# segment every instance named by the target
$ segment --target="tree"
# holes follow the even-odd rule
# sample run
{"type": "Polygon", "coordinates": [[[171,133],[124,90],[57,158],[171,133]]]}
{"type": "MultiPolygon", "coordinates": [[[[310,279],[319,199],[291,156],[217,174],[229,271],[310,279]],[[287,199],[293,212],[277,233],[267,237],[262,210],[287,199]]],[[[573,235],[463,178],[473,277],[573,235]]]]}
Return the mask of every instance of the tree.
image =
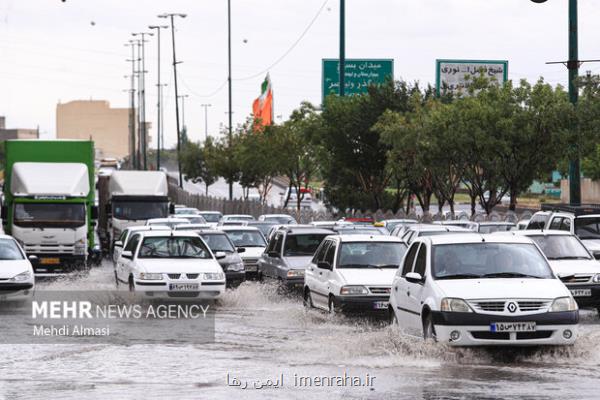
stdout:
{"type": "Polygon", "coordinates": [[[217,179],[215,163],[217,155],[215,146],[212,138],[208,138],[202,147],[199,143],[187,142],[182,151],[182,171],[186,176],[186,178],[195,182],[202,181],[205,185],[206,195],[208,195],[208,187],[214,183],[217,179]]]}

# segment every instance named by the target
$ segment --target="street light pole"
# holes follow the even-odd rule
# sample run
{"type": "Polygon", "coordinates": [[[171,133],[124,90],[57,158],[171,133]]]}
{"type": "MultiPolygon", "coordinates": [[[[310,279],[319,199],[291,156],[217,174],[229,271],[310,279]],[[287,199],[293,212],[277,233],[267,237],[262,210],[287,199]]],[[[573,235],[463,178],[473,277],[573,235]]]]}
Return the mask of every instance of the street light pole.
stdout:
{"type": "Polygon", "coordinates": [[[161,141],[161,129],[162,125],[161,116],[161,103],[162,99],[161,92],[161,83],[160,60],[161,38],[161,29],[166,29],[169,27],[165,25],[150,25],[149,28],[157,31],[157,98],[157,126],[156,130],[157,134],[157,160],[156,171],[160,170],[160,163],[161,141]]]}
{"type": "Polygon", "coordinates": [[[207,109],[213,105],[211,104],[201,104],[202,105],[200,106],[204,108],[205,120],[205,141],[207,140],[208,136],[208,118],[207,109]]]}
{"type": "Polygon", "coordinates": [[[135,131],[136,127],[135,118],[135,71],[135,41],[130,40],[128,44],[124,44],[131,47],[131,59],[126,60],[131,63],[130,96],[129,125],[129,136],[130,164],[130,168],[135,169],[137,164],[136,149],[135,131]]]}
{"type": "Polygon", "coordinates": [[[181,189],[183,186],[181,160],[180,154],[181,152],[181,137],[179,115],[178,96],[178,92],[177,73],[176,66],[178,62],[176,60],[175,34],[174,21],[174,17],[178,16],[185,19],[186,15],[187,14],[175,13],[166,14],[162,14],[157,17],[162,18],[170,18],[172,38],[173,69],[174,73],[174,87],[176,103],[176,119],[177,141],[177,154],[178,164],[179,186],[181,189]]]}
{"type": "Polygon", "coordinates": [[[187,137],[187,130],[185,122],[185,99],[189,97],[189,95],[188,94],[184,94],[177,97],[181,99],[181,107],[182,111],[181,112],[182,130],[185,132],[187,137]]]}
{"type": "Polygon", "coordinates": [[[340,0],[340,43],[339,68],[339,94],[342,98],[345,94],[345,0],[340,0]]]}
{"type": "Polygon", "coordinates": [[[136,33],[132,33],[133,36],[141,36],[141,72],[140,70],[141,78],[140,82],[141,100],[140,104],[141,122],[141,139],[140,143],[142,155],[143,167],[144,170],[147,170],[147,127],[145,115],[145,72],[146,74],[145,65],[145,47],[144,43],[146,42],[145,37],[146,35],[153,36],[153,34],[148,32],[140,32],[136,33]]]}
{"type": "MultiPolygon", "coordinates": [[[[231,44],[231,0],[228,0],[227,4],[228,24],[228,126],[228,133],[229,153],[231,153],[232,147],[232,67],[231,44]]],[[[229,182],[229,200],[233,200],[233,182],[229,182]]]]}

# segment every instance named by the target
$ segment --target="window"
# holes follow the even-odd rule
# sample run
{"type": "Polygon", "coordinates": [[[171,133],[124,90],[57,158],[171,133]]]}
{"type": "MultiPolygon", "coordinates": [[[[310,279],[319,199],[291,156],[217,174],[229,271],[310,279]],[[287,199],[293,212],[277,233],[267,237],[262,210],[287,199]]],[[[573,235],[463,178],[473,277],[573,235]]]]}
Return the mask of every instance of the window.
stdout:
{"type": "Polygon", "coordinates": [[[328,262],[331,266],[333,266],[335,261],[335,254],[337,246],[337,242],[332,242],[328,249],[327,250],[325,256],[324,261],[328,262]]]}
{"type": "Polygon", "coordinates": [[[196,236],[186,237],[169,236],[159,237],[145,237],[140,248],[138,258],[183,258],[206,259],[212,258],[211,254],[201,238],[196,236]]]}
{"type": "Polygon", "coordinates": [[[201,236],[210,249],[214,252],[222,252],[231,253],[235,252],[235,248],[229,239],[226,234],[202,234],[201,236]]]}
{"type": "Polygon", "coordinates": [[[320,244],[328,234],[297,234],[295,235],[288,235],[285,240],[283,254],[285,256],[308,256],[313,255],[320,244]]]}
{"type": "Polygon", "coordinates": [[[534,215],[531,219],[527,227],[528,230],[544,229],[547,221],[548,221],[549,215],[547,214],[537,214],[539,215],[534,215]]]}
{"type": "Polygon", "coordinates": [[[409,248],[408,253],[405,259],[402,271],[402,276],[404,276],[408,273],[412,271],[412,268],[415,256],[418,248],[420,244],[419,243],[415,243],[409,248]]]}
{"type": "Polygon", "coordinates": [[[266,247],[266,242],[262,234],[257,230],[231,230],[226,232],[227,234],[236,247],[266,247]]]}
{"type": "Polygon", "coordinates": [[[575,233],[581,240],[594,239],[600,239],[600,217],[580,217],[575,220],[575,233]]]}
{"type": "Polygon", "coordinates": [[[130,220],[143,220],[155,218],[164,218],[168,216],[168,201],[160,202],[138,201],[116,200],[113,203],[113,217],[117,219],[130,220]]]}
{"type": "Polygon", "coordinates": [[[140,234],[136,234],[131,237],[130,238],[125,248],[124,247],[124,251],[129,251],[133,253],[131,254],[134,254],[140,239],[140,234]]]}
{"type": "Polygon", "coordinates": [[[426,262],[427,250],[427,246],[424,244],[422,244],[419,249],[414,268],[414,272],[419,274],[422,276],[420,277],[425,277],[426,262]]]}
{"type": "Polygon", "coordinates": [[[549,229],[554,230],[559,230],[562,222],[564,218],[556,217],[557,218],[553,218],[550,224],[549,229]]]}
{"type": "MultiPolygon", "coordinates": [[[[16,243],[14,239],[0,239],[0,260],[23,260],[24,256],[16,243]]],[[[10,264],[4,264],[4,266],[10,268],[10,264]]]]}
{"type": "Polygon", "coordinates": [[[561,224],[560,229],[561,230],[570,232],[571,225],[571,221],[570,218],[564,218],[561,224]]]}
{"type": "Polygon", "coordinates": [[[118,238],[117,241],[121,241],[122,244],[125,244],[126,239],[129,232],[129,230],[125,229],[118,238]]]}
{"type": "Polygon", "coordinates": [[[328,248],[332,242],[330,241],[324,241],[318,249],[312,261],[316,265],[319,261],[323,261],[328,248]]]}
{"type": "Polygon", "coordinates": [[[581,259],[592,259],[587,250],[575,236],[567,235],[538,235],[534,236],[530,236],[536,243],[549,260],[566,260],[570,259],[574,260],[581,259]]]}
{"type": "Polygon", "coordinates": [[[269,242],[267,252],[276,251],[278,242],[280,243],[281,238],[282,234],[281,233],[277,233],[269,242]]]}
{"type": "Polygon", "coordinates": [[[17,203],[14,207],[14,215],[13,219],[16,226],[27,227],[54,228],[73,228],[83,226],[86,222],[86,214],[85,205],[81,203],[17,203]]]}
{"type": "Polygon", "coordinates": [[[337,268],[375,268],[380,269],[385,268],[394,269],[398,269],[406,248],[404,244],[399,242],[377,241],[365,241],[363,242],[345,242],[340,245],[337,268]]]}

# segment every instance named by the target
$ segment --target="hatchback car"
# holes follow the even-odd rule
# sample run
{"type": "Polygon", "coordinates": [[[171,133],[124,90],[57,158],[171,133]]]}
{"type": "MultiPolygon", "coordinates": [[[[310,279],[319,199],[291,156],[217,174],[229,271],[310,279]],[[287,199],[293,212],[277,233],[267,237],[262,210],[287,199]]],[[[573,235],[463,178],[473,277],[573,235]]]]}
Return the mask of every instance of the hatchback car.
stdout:
{"type": "Polygon", "coordinates": [[[32,296],[35,282],[34,273],[30,259],[36,260],[37,256],[31,256],[27,258],[24,251],[15,239],[7,235],[0,235],[0,302],[29,299],[32,296]]]}
{"type": "Polygon", "coordinates": [[[222,295],[225,290],[226,277],[216,258],[224,258],[224,254],[213,254],[202,239],[196,234],[190,232],[162,231],[150,231],[134,233],[118,259],[115,274],[117,285],[122,284],[128,285],[130,291],[140,292],[149,297],[163,297],[215,299],[222,295]]]}
{"type": "Polygon", "coordinates": [[[577,305],[570,292],[555,275],[537,245],[530,238],[508,235],[470,235],[434,236],[417,238],[408,249],[401,268],[397,271],[393,281],[390,299],[390,317],[407,333],[442,342],[454,346],[506,345],[566,345],[575,343],[579,318],[577,305]]]}
{"type": "Polygon", "coordinates": [[[216,227],[223,216],[221,212],[217,211],[199,211],[198,214],[202,216],[206,221],[206,223],[207,223],[213,227],[216,227]]]}
{"type": "Polygon", "coordinates": [[[365,235],[333,235],[327,237],[319,247],[307,268],[305,274],[303,294],[304,304],[308,307],[315,307],[334,313],[339,310],[343,312],[382,313],[387,312],[392,281],[406,250],[406,246],[399,238],[381,235],[377,236],[365,235]]]}
{"type": "Polygon", "coordinates": [[[196,232],[205,242],[214,254],[220,253],[224,253],[225,257],[218,259],[220,265],[225,273],[228,287],[235,287],[245,280],[246,276],[244,265],[239,253],[243,253],[246,250],[242,248],[236,250],[235,246],[226,233],[216,230],[201,230],[196,232]]]}
{"type": "Polygon", "coordinates": [[[328,230],[315,228],[309,229],[300,229],[288,228],[278,230],[258,262],[259,278],[265,277],[277,280],[283,285],[288,288],[302,288],[304,283],[304,275],[306,266],[309,264],[316,250],[326,236],[333,233],[328,230]]]}

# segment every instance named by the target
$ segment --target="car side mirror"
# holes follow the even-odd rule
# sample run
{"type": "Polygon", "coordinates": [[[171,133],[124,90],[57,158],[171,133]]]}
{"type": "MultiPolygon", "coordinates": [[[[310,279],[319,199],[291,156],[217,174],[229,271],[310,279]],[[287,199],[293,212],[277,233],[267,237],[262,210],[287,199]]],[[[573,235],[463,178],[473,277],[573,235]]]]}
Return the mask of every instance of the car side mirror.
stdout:
{"type": "Polygon", "coordinates": [[[600,260],[600,252],[595,252],[593,255],[596,260],[600,260]]]}
{"type": "Polygon", "coordinates": [[[169,206],[169,214],[175,214],[175,205],[172,203],[170,203],[169,206]]]}
{"type": "Polygon", "coordinates": [[[123,247],[123,245],[122,241],[118,240],[114,242],[113,246],[116,247],[123,247]]]}
{"type": "Polygon", "coordinates": [[[28,258],[29,261],[33,263],[37,263],[39,259],[38,260],[38,256],[34,255],[29,255],[28,258]]]}
{"type": "Polygon", "coordinates": [[[279,252],[275,251],[270,251],[267,253],[269,257],[278,258],[280,258],[280,256],[279,252]]]}
{"type": "Polygon", "coordinates": [[[219,260],[226,258],[227,254],[224,252],[219,251],[215,253],[215,257],[218,261],[219,260]]]}
{"type": "Polygon", "coordinates": [[[410,272],[405,275],[405,278],[408,282],[413,283],[420,283],[424,280],[423,279],[420,273],[410,272]]]}
{"type": "Polygon", "coordinates": [[[93,221],[94,220],[98,219],[98,206],[92,206],[91,212],[92,216],[93,221]]]}
{"type": "Polygon", "coordinates": [[[244,253],[246,250],[246,248],[242,247],[237,247],[236,250],[238,254],[240,253],[244,253]]]}
{"type": "Polygon", "coordinates": [[[121,254],[121,255],[123,258],[132,260],[133,258],[133,253],[130,251],[123,251],[121,254]]]}
{"type": "Polygon", "coordinates": [[[320,261],[317,263],[317,267],[321,269],[332,270],[332,266],[329,262],[325,261],[320,261]]]}
{"type": "Polygon", "coordinates": [[[566,272],[562,272],[557,274],[558,278],[562,281],[569,280],[575,277],[575,274],[573,273],[566,272]]]}

